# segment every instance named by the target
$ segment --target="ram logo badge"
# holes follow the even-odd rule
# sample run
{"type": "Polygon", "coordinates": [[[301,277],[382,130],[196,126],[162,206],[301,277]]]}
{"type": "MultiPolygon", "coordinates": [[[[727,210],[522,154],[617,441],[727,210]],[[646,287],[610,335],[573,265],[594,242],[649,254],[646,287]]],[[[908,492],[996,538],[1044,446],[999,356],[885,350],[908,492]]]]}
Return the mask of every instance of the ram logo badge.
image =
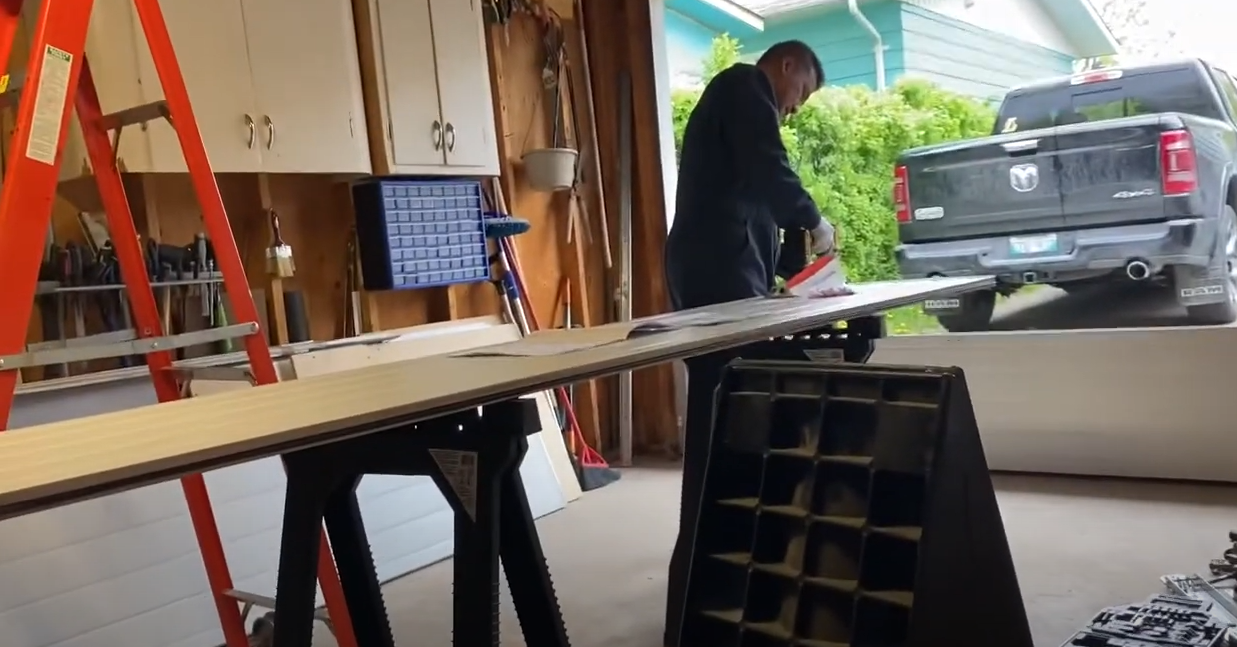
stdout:
{"type": "Polygon", "coordinates": [[[1011,188],[1020,193],[1025,193],[1033,191],[1038,187],[1039,181],[1039,170],[1037,165],[1033,164],[1019,164],[1011,167],[1009,172],[1011,188]]]}

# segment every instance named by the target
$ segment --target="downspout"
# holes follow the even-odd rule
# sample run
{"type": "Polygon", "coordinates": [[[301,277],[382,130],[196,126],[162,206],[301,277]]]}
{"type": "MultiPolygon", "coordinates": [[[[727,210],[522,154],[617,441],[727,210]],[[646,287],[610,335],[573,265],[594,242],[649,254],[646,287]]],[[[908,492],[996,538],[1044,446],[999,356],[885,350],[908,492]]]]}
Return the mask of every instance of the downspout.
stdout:
{"type": "Polygon", "coordinates": [[[876,80],[876,91],[883,91],[886,86],[883,40],[880,33],[867,17],[861,12],[858,6],[858,0],[848,0],[848,10],[857,22],[867,30],[874,40],[874,56],[876,80]]]}

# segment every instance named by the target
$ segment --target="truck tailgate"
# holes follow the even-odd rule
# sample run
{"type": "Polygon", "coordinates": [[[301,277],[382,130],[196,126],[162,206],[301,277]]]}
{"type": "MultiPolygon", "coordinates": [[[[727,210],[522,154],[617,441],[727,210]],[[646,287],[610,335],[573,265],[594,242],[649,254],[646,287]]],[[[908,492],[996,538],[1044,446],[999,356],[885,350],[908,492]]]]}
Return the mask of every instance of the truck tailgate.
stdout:
{"type": "Polygon", "coordinates": [[[906,172],[911,218],[899,227],[902,243],[923,242],[1059,230],[1065,225],[1057,166],[1057,144],[1053,129],[1043,129],[906,151],[901,160],[906,172]]]}
{"type": "Polygon", "coordinates": [[[1066,228],[1076,229],[1153,221],[1164,219],[1164,197],[1161,191],[1160,160],[1160,118],[1157,114],[1120,119],[1060,126],[1056,128],[1061,196],[1066,228]]]}

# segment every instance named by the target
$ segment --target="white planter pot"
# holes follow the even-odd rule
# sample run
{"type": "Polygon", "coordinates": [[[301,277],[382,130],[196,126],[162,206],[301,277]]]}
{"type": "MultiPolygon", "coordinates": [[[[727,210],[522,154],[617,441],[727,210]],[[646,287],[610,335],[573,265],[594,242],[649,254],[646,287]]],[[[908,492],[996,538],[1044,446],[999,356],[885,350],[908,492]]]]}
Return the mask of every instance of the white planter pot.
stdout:
{"type": "Polygon", "coordinates": [[[529,151],[522,158],[527,184],[535,190],[550,192],[572,188],[575,180],[578,150],[563,148],[550,148],[529,151]]]}

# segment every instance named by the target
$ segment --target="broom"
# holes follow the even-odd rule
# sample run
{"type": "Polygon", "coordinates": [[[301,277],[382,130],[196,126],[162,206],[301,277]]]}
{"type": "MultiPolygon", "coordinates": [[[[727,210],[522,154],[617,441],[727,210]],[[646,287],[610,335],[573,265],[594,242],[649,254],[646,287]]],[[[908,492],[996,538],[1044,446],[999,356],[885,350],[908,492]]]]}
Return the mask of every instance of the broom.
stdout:
{"type": "MultiPolygon", "coordinates": [[[[531,225],[527,220],[496,213],[486,213],[485,232],[487,237],[495,240],[499,250],[497,256],[503,270],[502,288],[505,308],[509,317],[519,328],[522,335],[527,335],[540,328],[533,308],[524,308],[523,297],[527,293],[512,237],[528,231],[531,225]]],[[[569,443],[575,454],[573,458],[582,490],[588,491],[602,487],[618,480],[622,476],[619,472],[611,468],[601,455],[588,445],[584,438],[571,401],[565,388],[559,387],[554,390],[556,398],[568,424],[569,443]]],[[[498,200],[502,200],[501,193],[497,193],[498,200]]]]}

